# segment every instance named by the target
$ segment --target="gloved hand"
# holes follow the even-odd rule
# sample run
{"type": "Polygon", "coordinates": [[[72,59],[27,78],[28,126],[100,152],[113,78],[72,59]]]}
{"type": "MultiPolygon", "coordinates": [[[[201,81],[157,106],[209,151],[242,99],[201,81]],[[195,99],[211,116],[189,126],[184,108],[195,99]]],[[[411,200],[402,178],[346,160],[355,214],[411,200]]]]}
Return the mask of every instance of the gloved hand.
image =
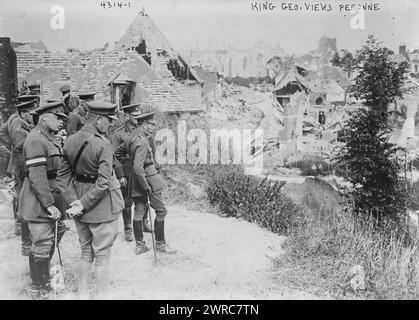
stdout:
{"type": "Polygon", "coordinates": [[[47,209],[47,210],[49,213],[48,217],[54,220],[56,220],[60,219],[61,215],[61,213],[58,208],[57,208],[54,206],[49,206],[47,209]]]}
{"type": "Polygon", "coordinates": [[[70,218],[73,218],[83,214],[84,207],[82,205],[80,201],[81,200],[76,200],[71,203],[70,204],[70,208],[66,210],[67,215],[68,214],[70,218]]]}
{"type": "Polygon", "coordinates": [[[150,187],[146,189],[145,192],[146,196],[149,197],[151,193],[151,188],[150,187]]]}

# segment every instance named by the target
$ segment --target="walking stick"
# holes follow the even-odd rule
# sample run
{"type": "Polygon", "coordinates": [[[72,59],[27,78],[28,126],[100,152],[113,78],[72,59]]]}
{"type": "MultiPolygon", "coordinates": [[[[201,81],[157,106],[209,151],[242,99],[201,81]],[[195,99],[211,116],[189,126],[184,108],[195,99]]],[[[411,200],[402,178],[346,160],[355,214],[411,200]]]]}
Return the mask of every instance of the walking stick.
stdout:
{"type": "Polygon", "coordinates": [[[155,265],[157,268],[157,259],[155,245],[155,237],[154,233],[152,219],[151,220],[151,215],[150,204],[149,197],[147,194],[146,198],[147,197],[148,215],[150,223],[151,234],[152,238],[152,243],[154,255],[155,265]]]}
{"type": "Polygon", "coordinates": [[[51,279],[53,283],[54,281],[54,296],[55,300],[57,296],[57,285],[61,282],[59,279],[59,274],[63,275],[62,276],[62,285],[63,285],[62,289],[65,289],[65,276],[63,267],[62,262],[61,255],[58,243],[58,220],[56,220],[55,223],[55,232],[54,243],[55,251],[58,252],[59,261],[60,267],[60,271],[54,271],[56,272],[51,279]]]}

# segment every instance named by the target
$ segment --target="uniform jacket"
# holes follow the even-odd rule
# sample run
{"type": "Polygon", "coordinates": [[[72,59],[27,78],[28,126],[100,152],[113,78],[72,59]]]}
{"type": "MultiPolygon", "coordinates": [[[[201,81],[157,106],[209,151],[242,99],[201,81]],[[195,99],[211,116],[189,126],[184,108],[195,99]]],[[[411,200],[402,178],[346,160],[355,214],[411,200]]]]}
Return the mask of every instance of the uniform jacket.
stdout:
{"type": "MultiPolygon", "coordinates": [[[[122,126],[118,128],[110,135],[109,139],[114,149],[123,143],[124,143],[128,140],[129,136],[128,128],[124,127],[126,126],[122,126]]],[[[132,165],[127,153],[126,155],[121,155],[121,156],[118,160],[123,169],[123,177],[128,178],[130,174],[132,169],[132,165]]]]}
{"type": "Polygon", "coordinates": [[[150,188],[153,193],[158,193],[164,191],[164,181],[158,173],[155,167],[153,153],[148,138],[144,133],[140,127],[131,133],[127,140],[115,149],[115,156],[119,159],[123,158],[127,153],[133,168],[130,174],[128,182],[128,195],[135,197],[143,196],[146,189],[150,188]]]}
{"type": "Polygon", "coordinates": [[[56,206],[64,215],[66,207],[64,200],[57,186],[55,175],[59,167],[61,161],[62,153],[60,146],[52,134],[42,127],[37,126],[28,134],[23,145],[23,154],[25,161],[25,167],[26,175],[19,198],[19,215],[24,217],[27,221],[50,222],[46,208],[52,205],[56,206]]]}
{"type": "Polygon", "coordinates": [[[18,114],[17,112],[14,112],[8,119],[0,128],[0,144],[3,145],[8,148],[11,146],[12,142],[11,140],[13,131],[19,126],[21,119],[18,114]]]}
{"type": "Polygon", "coordinates": [[[83,128],[72,136],[68,137],[64,145],[64,155],[58,175],[57,182],[64,195],[67,205],[79,198],[86,212],[78,218],[80,222],[91,223],[99,223],[111,221],[119,217],[119,215],[124,207],[124,201],[121,193],[120,186],[113,169],[113,149],[111,144],[105,137],[98,133],[97,129],[91,124],[86,124],[83,128]],[[96,182],[84,182],[76,181],[75,176],[76,175],[97,175],[96,182]],[[83,143],[88,140],[89,141],[80,158],[76,169],[73,165],[76,157],[83,143]]]}
{"type": "Polygon", "coordinates": [[[75,133],[81,129],[83,125],[87,123],[86,115],[86,111],[82,108],[86,108],[85,104],[86,102],[81,100],[80,105],[80,106],[70,113],[69,120],[68,118],[66,129],[67,133],[67,137],[75,133]]]}
{"type": "Polygon", "coordinates": [[[13,147],[12,152],[12,156],[15,160],[14,173],[19,191],[23,184],[25,177],[25,159],[23,153],[23,145],[25,140],[31,129],[31,125],[26,122],[22,120],[19,127],[13,132],[12,139],[12,143],[13,147]]]}

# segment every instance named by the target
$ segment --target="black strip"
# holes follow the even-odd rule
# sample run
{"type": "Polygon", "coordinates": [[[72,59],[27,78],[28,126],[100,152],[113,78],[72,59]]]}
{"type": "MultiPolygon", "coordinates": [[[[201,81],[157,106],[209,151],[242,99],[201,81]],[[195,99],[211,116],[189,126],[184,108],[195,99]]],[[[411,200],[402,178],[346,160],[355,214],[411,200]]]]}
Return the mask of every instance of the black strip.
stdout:
{"type": "Polygon", "coordinates": [[[89,140],[86,140],[80,148],[77,154],[73,164],[73,171],[76,172],[77,166],[81,156],[85,148],[89,142],[90,138],[89,140]]]}
{"type": "Polygon", "coordinates": [[[50,171],[48,172],[47,170],[47,179],[52,180],[57,178],[57,172],[55,169],[54,171],[50,171]]]}
{"type": "Polygon", "coordinates": [[[69,168],[69,169],[61,171],[61,174],[66,174],[72,172],[71,168],[69,168]]]}

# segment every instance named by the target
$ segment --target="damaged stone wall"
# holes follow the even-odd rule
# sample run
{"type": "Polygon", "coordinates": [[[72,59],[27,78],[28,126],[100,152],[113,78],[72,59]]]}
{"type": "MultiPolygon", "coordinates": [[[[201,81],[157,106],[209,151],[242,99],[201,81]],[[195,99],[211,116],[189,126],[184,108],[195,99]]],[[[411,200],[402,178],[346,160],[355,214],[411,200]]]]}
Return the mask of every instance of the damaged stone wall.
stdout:
{"type": "Polygon", "coordinates": [[[152,104],[161,111],[174,110],[185,110],[201,108],[201,88],[199,84],[192,86],[183,86],[179,84],[175,87],[170,86],[163,78],[159,77],[141,57],[135,52],[113,51],[98,51],[89,53],[73,53],[67,54],[55,53],[17,52],[17,63],[19,82],[26,80],[32,82],[40,82],[42,91],[41,100],[54,97],[60,97],[59,87],[65,83],[70,84],[73,91],[93,90],[98,92],[96,99],[104,99],[110,101],[110,89],[107,83],[118,73],[123,73],[136,82],[136,87],[139,91],[135,96],[144,100],[131,101],[136,103],[152,104]],[[144,98],[144,88],[148,95],[144,98]]]}
{"type": "Polygon", "coordinates": [[[284,106],[284,110],[282,115],[283,119],[283,128],[279,132],[279,142],[282,150],[284,151],[283,158],[286,159],[293,154],[301,150],[302,145],[303,127],[303,114],[307,108],[308,102],[307,95],[303,92],[298,92],[290,96],[291,100],[288,104],[284,106]]]}

